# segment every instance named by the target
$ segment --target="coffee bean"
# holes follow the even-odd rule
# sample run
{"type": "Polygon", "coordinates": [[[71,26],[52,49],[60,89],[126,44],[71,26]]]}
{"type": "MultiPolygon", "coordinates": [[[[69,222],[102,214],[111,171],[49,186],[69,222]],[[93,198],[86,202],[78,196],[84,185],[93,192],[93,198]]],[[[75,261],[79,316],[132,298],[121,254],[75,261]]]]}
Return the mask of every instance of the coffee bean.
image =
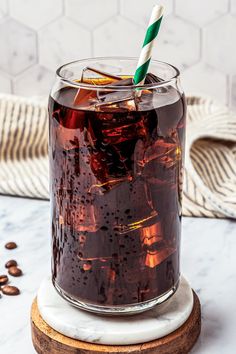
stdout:
{"type": "Polygon", "coordinates": [[[20,294],[20,290],[17,287],[13,286],[11,286],[7,285],[3,287],[2,290],[3,294],[11,296],[19,295],[20,294]]]}
{"type": "Polygon", "coordinates": [[[17,262],[14,260],[10,260],[5,264],[5,268],[9,268],[15,266],[17,266],[17,262]]]}
{"type": "Polygon", "coordinates": [[[22,270],[19,268],[15,266],[12,266],[14,267],[10,267],[8,270],[8,273],[13,276],[16,277],[18,277],[22,275],[22,270]]]}
{"type": "Polygon", "coordinates": [[[5,248],[9,250],[11,250],[17,248],[17,244],[14,242],[9,242],[5,244],[5,248]]]}
{"type": "Polygon", "coordinates": [[[7,275],[0,275],[0,285],[4,285],[7,284],[9,279],[7,275]]]}

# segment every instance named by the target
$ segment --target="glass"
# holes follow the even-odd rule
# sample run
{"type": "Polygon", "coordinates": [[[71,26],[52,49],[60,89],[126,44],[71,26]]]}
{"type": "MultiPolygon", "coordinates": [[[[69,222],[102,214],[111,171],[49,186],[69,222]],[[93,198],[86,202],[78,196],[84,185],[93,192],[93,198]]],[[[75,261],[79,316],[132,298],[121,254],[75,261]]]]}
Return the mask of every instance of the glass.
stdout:
{"type": "Polygon", "coordinates": [[[181,223],[181,204],[186,108],[184,95],[180,86],[178,70],[169,64],[152,60],[146,85],[133,87],[131,78],[136,68],[137,58],[95,58],[68,63],[57,70],[57,77],[49,101],[51,198],[52,232],[52,279],[55,287],[61,296],[74,305],[85,310],[106,314],[129,314],[144,311],[168,299],[177,289],[180,275],[179,262],[181,223]]]}

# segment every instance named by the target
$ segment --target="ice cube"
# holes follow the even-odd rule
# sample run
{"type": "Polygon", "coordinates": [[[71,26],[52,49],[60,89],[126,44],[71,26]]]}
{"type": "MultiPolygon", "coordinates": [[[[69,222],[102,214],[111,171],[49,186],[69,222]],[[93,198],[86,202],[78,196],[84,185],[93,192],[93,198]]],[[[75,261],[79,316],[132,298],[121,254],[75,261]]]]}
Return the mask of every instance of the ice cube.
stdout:
{"type": "Polygon", "coordinates": [[[117,208],[119,211],[119,215],[114,224],[114,230],[117,230],[119,234],[123,234],[152,225],[159,220],[158,214],[156,210],[154,209],[152,200],[148,185],[141,178],[137,178],[130,183],[124,182],[109,192],[110,202],[117,206],[117,208]],[[130,197],[127,200],[127,195],[130,197]],[[128,209],[128,214],[125,213],[128,209]]]}
{"type": "Polygon", "coordinates": [[[95,106],[97,111],[115,111],[119,110],[120,111],[124,110],[128,111],[132,111],[136,110],[136,103],[135,99],[134,92],[130,91],[123,91],[125,92],[120,91],[122,92],[117,92],[111,93],[104,95],[101,96],[103,97],[99,97],[99,101],[95,106]]]}
{"type": "Polygon", "coordinates": [[[99,84],[105,84],[103,85],[110,83],[110,84],[117,81],[121,80],[121,78],[120,76],[111,74],[100,70],[96,68],[88,67],[87,67],[83,69],[81,79],[80,81],[83,83],[87,83],[97,85],[99,80],[100,81],[99,84]]]}
{"type": "Polygon", "coordinates": [[[105,182],[101,183],[97,183],[92,185],[89,190],[90,193],[94,193],[98,194],[103,195],[105,189],[106,190],[110,190],[118,185],[123,182],[132,181],[132,176],[128,176],[130,175],[123,177],[119,178],[109,179],[105,182]]]}
{"type": "MultiPolygon", "coordinates": [[[[98,96],[99,102],[96,106],[97,108],[102,106],[105,105],[113,105],[113,104],[122,102],[127,101],[133,101],[135,98],[134,91],[131,90],[127,91],[117,91],[113,90],[115,91],[106,92],[102,91],[98,91],[98,96]]],[[[112,86],[118,86],[116,87],[123,86],[128,86],[133,85],[133,81],[132,78],[125,78],[127,79],[122,79],[112,83],[112,86]]],[[[135,107],[135,105],[130,103],[129,104],[128,109],[135,107]]]]}
{"type": "Polygon", "coordinates": [[[163,240],[163,238],[161,228],[161,223],[159,222],[157,222],[147,227],[143,227],[140,232],[140,236],[142,244],[148,247],[152,246],[153,244],[158,243],[160,244],[163,240]]]}
{"type": "Polygon", "coordinates": [[[92,103],[96,100],[97,95],[96,90],[92,90],[81,88],[79,88],[75,96],[73,104],[78,108],[89,108],[92,103]]]}
{"type": "Polygon", "coordinates": [[[126,160],[128,159],[123,158],[122,154],[117,147],[110,144],[104,143],[101,139],[96,145],[96,146],[92,151],[90,157],[90,164],[94,175],[98,179],[96,184],[99,188],[99,185],[106,190],[112,188],[115,184],[119,183],[124,180],[129,180],[128,176],[130,175],[126,160]]]}
{"type": "MultiPolygon", "coordinates": [[[[117,90],[111,91],[110,89],[106,92],[102,90],[97,90],[97,102],[94,101],[93,103],[97,111],[98,110],[114,110],[118,108],[121,109],[132,110],[136,110],[135,93],[133,90],[123,91],[115,91],[117,90]],[[119,106],[117,107],[116,103],[122,103],[128,101],[127,105],[119,106]]],[[[128,86],[133,85],[133,78],[129,77],[122,79],[122,77],[111,74],[98,70],[94,68],[85,68],[81,80],[82,82],[104,85],[104,88],[108,84],[114,86],[128,86]]]]}
{"type": "Polygon", "coordinates": [[[147,148],[145,152],[143,161],[140,161],[141,166],[145,165],[153,160],[157,160],[159,164],[160,163],[163,164],[168,168],[169,168],[176,164],[176,162],[180,159],[180,155],[181,151],[179,145],[175,142],[160,138],[157,141],[147,148]]]}
{"type": "Polygon", "coordinates": [[[166,88],[167,92],[159,93],[161,92],[153,92],[153,107],[155,108],[158,119],[158,126],[162,136],[165,137],[170,137],[175,130],[180,123],[180,128],[184,121],[185,113],[185,104],[183,95],[174,87],[168,86],[166,88]]]}
{"type": "MultiPolygon", "coordinates": [[[[100,90],[89,90],[81,88],[77,93],[74,100],[75,105],[97,110],[98,111],[109,111],[124,110],[128,111],[133,110],[139,110],[150,109],[152,102],[153,90],[142,90],[142,95],[136,95],[137,91],[133,90],[133,88],[129,90],[117,90],[112,91],[109,88],[107,92],[100,90]]],[[[133,81],[132,77],[127,76],[124,78],[94,68],[88,67],[83,70],[81,82],[97,85],[104,85],[104,89],[107,85],[118,86],[129,86],[133,85],[133,81]]],[[[145,83],[148,84],[162,81],[154,75],[149,73],[147,74],[145,83]]],[[[161,88],[154,90],[157,92],[162,92],[161,88]]]]}
{"type": "MultiPolygon", "coordinates": [[[[121,80],[122,79],[118,76],[113,75],[105,72],[103,72],[95,68],[87,67],[83,69],[81,78],[80,82],[95,85],[103,85],[121,80]]],[[[95,88],[95,90],[91,90],[83,88],[79,88],[75,96],[74,101],[74,105],[77,106],[86,106],[92,101],[97,98],[97,92],[95,88]]]]}
{"type": "Polygon", "coordinates": [[[56,144],[65,150],[71,150],[77,148],[79,148],[80,142],[79,144],[79,139],[80,133],[81,135],[80,129],[70,129],[66,128],[61,125],[59,125],[55,133],[56,137],[56,144]]]}
{"type": "Polygon", "coordinates": [[[96,220],[95,209],[93,205],[87,203],[86,205],[78,204],[75,209],[74,212],[71,213],[72,217],[73,225],[77,232],[83,232],[87,231],[92,232],[96,232],[98,228],[97,225],[96,220]]]}
{"type": "Polygon", "coordinates": [[[81,109],[94,110],[101,112],[114,112],[118,111],[120,112],[124,111],[124,112],[137,110],[137,100],[135,96],[134,91],[131,90],[127,91],[115,91],[111,92],[104,93],[106,92],[97,89],[93,90],[89,90],[80,88],[77,93],[74,100],[74,105],[81,108],[81,109]]]}
{"type": "MultiPolygon", "coordinates": [[[[149,106],[146,108],[150,109],[150,103],[152,99],[152,90],[142,90],[142,96],[135,94],[138,92],[133,90],[127,91],[116,91],[107,93],[101,92],[98,93],[98,98],[100,102],[97,106],[97,108],[106,105],[106,106],[113,105],[113,107],[109,109],[116,108],[121,109],[121,108],[129,110],[139,110],[139,105],[143,106],[145,102],[149,106]],[[117,103],[124,103],[123,105],[119,105],[115,106],[116,102],[117,103]]],[[[134,85],[133,78],[129,77],[112,83],[112,86],[129,86],[134,85]]],[[[154,75],[149,73],[146,77],[145,84],[148,84],[162,81],[154,75]]]]}
{"type": "Polygon", "coordinates": [[[102,131],[107,141],[112,144],[118,144],[129,140],[136,139],[143,137],[146,137],[147,133],[147,130],[143,120],[141,118],[139,121],[135,122],[127,119],[127,121],[125,124],[117,126],[114,123],[110,125],[112,126],[102,130],[102,131]]]}
{"type": "Polygon", "coordinates": [[[172,254],[176,251],[174,248],[167,248],[163,247],[163,248],[152,251],[147,251],[146,259],[145,261],[145,265],[150,268],[153,268],[160,264],[165,260],[172,254]]]}
{"type": "MultiPolygon", "coordinates": [[[[178,170],[180,162],[179,157],[179,149],[178,145],[171,146],[167,142],[166,147],[168,149],[166,153],[162,153],[161,148],[159,151],[150,149],[146,154],[144,160],[142,161],[143,169],[143,174],[148,182],[148,183],[152,185],[156,184],[156,188],[167,188],[172,189],[176,185],[177,181],[178,170]]],[[[163,146],[161,147],[165,150],[163,146]]]]}
{"type": "Polygon", "coordinates": [[[144,163],[143,165],[144,160],[145,148],[144,142],[140,139],[139,139],[136,144],[135,146],[134,153],[134,176],[141,175],[143,169],[144,163]]]}
{"type": "MultiPolygon", "coordinates": [[[[155,75],[151,73],[148,73],[146,76],[145,80],[145,84],[150,84],[161,83],[163,80],[155,75]]],[[[159,87],[157,86],[154,90],[159,93],[165,93],[169,91],[165,88],[167,87],[161,87],[163,86],[159,87]]]]}

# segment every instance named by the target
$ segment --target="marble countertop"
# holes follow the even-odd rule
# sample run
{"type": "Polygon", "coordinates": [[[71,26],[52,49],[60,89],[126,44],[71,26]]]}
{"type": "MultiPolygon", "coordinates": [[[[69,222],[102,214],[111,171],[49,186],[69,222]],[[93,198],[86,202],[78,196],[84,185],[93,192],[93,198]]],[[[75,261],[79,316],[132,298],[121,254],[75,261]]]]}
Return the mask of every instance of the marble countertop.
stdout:
{"type": "MultiPolygon", "coordinates": [[[[183,218],[182,257],[182,272],[189,281],[201,299],[203,324],[201,337],[191,353],[196,354],[230,354],[235,353],[236,343],[236,300],[236,223],[229,220],[217,220],[193,218],[183,218]]],[[[11,258],[15,258],[24,272],[23,277],[13,279],[12,283],[21,289],[21,295],[16,297],[9,297],[5,296],[0,299],[0,331],[1,335],[0,344],[0,354],[34,354],[35,352],[31,343],[30,324],[30,309],[31,303],[43,278],[50,272],[50,248],[49,225],[49,203],[45,201],[6,197],[0,196],[0,274],[5,272],[4,263],[11,258]],[[14,240],[19,246],[16,250],[8,251],[4,249],[4,243],[14,240]]]]}

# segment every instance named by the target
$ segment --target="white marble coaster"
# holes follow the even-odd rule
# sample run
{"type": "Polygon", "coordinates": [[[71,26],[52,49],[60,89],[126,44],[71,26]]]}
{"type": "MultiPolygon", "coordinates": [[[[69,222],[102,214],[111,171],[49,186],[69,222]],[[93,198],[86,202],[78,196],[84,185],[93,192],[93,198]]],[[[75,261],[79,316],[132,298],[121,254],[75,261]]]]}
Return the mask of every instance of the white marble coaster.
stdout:
{"type": "Polygon", "coordinates": [[[177,291],[168,301],[146,312],[133,316],[110,317],[98,315],[80,310],[72,306],[59,296],[53,286],[50,277],[44,280],[39,290],[37,300],[40,313],[43,319],[55,330],[69,337],[83,341],[92,343],[112,345],[127,345],[143,343],[160,338],[167,335],[177,329],[187,320],[191,313],[193,306],[193,294],[190,286],[186,280],[182,277],[177,291]]]}

